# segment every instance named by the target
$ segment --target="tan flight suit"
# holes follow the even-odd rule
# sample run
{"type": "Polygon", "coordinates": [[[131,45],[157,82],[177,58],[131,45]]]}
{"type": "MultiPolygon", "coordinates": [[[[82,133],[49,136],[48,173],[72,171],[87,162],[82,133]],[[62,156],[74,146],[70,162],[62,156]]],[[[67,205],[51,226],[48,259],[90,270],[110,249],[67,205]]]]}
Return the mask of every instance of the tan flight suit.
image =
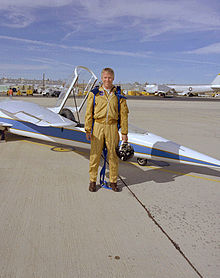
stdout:
{"type": "MultiPolygon", "coordinates": [[[[109,175],[110,183],[116,183],[118,174],[118,157],[115,150],[118,145],[119,141],[119,137],[117,125],[118,121],[118,99],[114,92],[117,90],[114,86],[110,94],[100,87],[98,92],[95,97],[95,107],[93,104],[94,95],[91,91],[88,98],[86,113],[85,118],[85,132],[92,132],[91,142],[90,161],[90,168],[89,172],[90,176],[90,181],[96,182],[97,177],[98,169],[103,148],[105,141],[108,153],[109,169],[109,175]],[[92,131],[93,116],[94,118],[94,125],[92,131]],[[94,108],[94,114],[92,113],[94,108]]],[[[128,109],[126,99],[122,98],[120,100],[120,119],[121,133],[127,135],[128,131],[128,109]]]]}

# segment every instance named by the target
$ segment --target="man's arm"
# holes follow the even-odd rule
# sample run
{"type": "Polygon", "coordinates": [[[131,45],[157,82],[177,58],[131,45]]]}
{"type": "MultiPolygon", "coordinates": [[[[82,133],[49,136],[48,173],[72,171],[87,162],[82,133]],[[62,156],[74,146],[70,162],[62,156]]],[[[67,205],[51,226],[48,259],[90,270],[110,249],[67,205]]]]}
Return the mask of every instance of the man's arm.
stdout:
{"type": "Polygon", "coordinates": [[[120,122],[121,128],[122,140],[126,142],[128,141],[128,135],[127,137],[128,131],[128,115],[129,111],[127,105],[126,99],[122,98],[120,101],[120,122]]]}
{"type": "Polygon", "coordinates": [[[91,135],[93,120],[93,111],[94,107],[93,106],[93,102],[94,94],[91,92],[90,92],[88,97],[87,104],[86,112],[85,117],[85,125],[86,137],[89,142],[91,139],[91,135]]]}

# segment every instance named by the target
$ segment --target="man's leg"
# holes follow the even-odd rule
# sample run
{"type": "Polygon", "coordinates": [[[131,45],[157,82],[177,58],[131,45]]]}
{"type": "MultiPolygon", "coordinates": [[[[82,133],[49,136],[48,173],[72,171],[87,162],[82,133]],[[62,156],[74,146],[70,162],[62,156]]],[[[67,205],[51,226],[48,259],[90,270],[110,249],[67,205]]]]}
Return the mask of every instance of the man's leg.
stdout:
{"type": "Polygon", "coordinates": [[[92,182],[96,182],[100,160],[101,154],[103,149],[104,139],[104,131],[103,129],[104,125],[96,122],[94,124],[92,137],[91,140],[90,160],[89,166],[90,166],[89,172],[90,176],[90,181],[92,182]]]}
{"type": "Polygon", "coordinates": [[[108,152],[109,170],[110,183],[117,183],[118,173],[118,168],[119,162],[118,157],[116,153],[116,147],[118,146],[119,140],[119,136],[118,131],[117,124],[114,124],[110,125],[106,125],[105,128],[105,136],[106,144],[108,152]]]}

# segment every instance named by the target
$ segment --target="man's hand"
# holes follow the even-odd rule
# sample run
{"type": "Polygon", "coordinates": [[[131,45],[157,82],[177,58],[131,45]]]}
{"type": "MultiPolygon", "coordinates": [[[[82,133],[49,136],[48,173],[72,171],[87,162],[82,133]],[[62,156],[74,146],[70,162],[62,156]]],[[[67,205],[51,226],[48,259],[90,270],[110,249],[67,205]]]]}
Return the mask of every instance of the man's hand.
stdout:
{"type": "Polygon", "coordinates": [[[128,140],[128,136],[124,134],[122,134],[122,141],[127,142],[128,140]]]}
{"type": "Polygon", "coordinates": [[[86,138],[89,142],[91,139],[91,132],[86,132],[86,138]]]}

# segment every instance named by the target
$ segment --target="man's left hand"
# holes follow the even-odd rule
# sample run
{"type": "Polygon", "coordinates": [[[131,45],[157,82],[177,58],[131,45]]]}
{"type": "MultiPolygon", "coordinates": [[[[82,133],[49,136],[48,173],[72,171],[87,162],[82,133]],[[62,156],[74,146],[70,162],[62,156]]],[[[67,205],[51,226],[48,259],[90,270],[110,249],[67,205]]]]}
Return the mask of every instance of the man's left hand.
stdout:
{"type": "Polygon", "coordinates": [[[124,134],[122,134],[122,141],[127,142],[128,140],[128,136],[124,134]]]}

